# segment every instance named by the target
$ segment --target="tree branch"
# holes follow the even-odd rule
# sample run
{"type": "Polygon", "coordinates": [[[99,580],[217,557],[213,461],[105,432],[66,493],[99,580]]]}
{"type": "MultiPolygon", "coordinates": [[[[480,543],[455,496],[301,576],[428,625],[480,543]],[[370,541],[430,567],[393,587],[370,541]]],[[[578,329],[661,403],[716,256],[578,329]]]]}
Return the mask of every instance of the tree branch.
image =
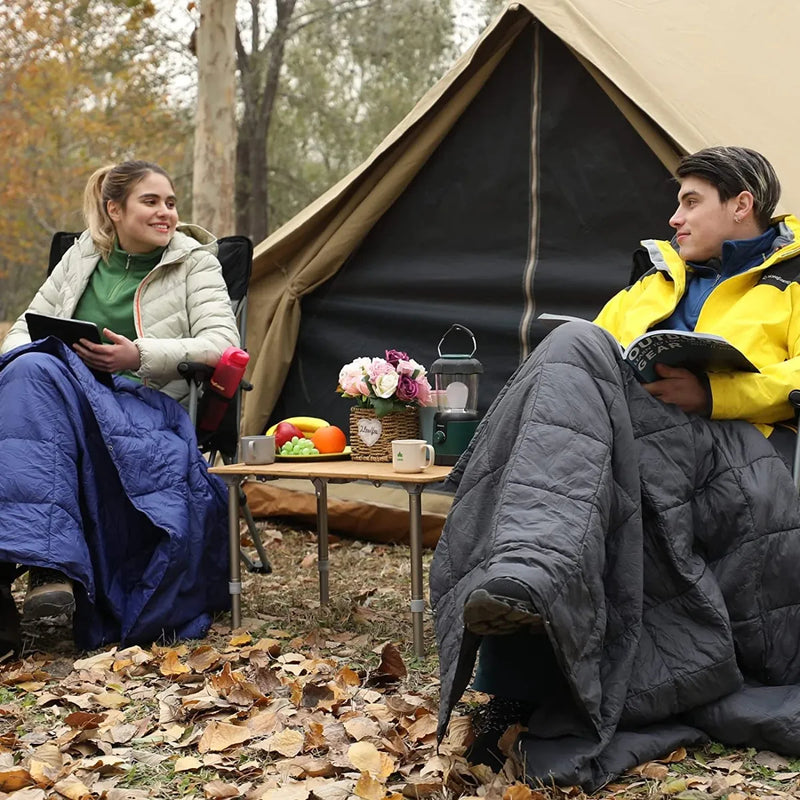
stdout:
{"type": "Polygon", "coordinates": [[[298,17],[297,23],[288,33],[289,37],[294,36],[297,32],[326,18],[332,18],[359,11],[381,3],[383,0],[367,0],[358,6],[353,4],[354,0],[340,0],[326,10],[319,12],[308,12],[298,17]]]}

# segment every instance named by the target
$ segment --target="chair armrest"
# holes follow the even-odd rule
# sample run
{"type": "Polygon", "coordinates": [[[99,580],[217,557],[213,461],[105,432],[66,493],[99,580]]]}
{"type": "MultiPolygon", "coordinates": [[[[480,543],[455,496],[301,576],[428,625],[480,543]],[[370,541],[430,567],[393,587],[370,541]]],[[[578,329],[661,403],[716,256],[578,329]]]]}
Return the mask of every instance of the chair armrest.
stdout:
{"type": "Polygon", "coordinates": [[[201,362],[189,362],[183,361],[178,364],[177,368],[180,375],[188,382],[193,381],[198,384],[206,382],[213,375],[215,367],[201,362]]]}

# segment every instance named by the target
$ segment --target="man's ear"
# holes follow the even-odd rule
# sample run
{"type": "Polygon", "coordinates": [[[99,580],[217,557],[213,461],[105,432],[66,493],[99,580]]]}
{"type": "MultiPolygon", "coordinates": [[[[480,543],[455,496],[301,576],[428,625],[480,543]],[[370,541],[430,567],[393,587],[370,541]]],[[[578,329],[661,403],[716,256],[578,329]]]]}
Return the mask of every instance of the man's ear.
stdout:
{"type": "Polygon", "coordinates": [[[754,200],[752,193],[746,190],[744,190],[735,197],[734,210],[734,215],[739,219],[736,221],[740,221],[747,217],[753,210],[754,200]]]}

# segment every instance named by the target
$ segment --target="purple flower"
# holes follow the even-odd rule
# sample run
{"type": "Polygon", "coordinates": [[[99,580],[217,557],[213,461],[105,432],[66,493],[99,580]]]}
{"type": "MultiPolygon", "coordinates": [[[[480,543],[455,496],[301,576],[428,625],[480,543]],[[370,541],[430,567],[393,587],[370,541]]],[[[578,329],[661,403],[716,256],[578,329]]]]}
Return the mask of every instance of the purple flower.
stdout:
{"type": "Polygon", "coordinates": [[[397,398],[401,401],[406,402],[412,401],[417,398],[420,388],[419,383],[412,378],[406,375],[401,375],[399,378],[396,393],[397,398]]]}
{"type": "Polygon", "coordinates": [[[408,361],[408,355],[401,351],[391,349],[385,351],[385,360],[389,362],[393,367],[397,368],[398,363],[401,361],[408,361]]]}

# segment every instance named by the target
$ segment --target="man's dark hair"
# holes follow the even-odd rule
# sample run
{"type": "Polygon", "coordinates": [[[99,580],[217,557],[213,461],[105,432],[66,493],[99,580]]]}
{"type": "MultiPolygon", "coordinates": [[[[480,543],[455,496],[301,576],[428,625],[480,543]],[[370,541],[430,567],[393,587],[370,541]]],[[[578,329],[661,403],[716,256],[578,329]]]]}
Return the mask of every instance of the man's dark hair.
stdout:
{"type": "Polygon", "coordinates": [[[768,227],[781,193],[780,183],[774,168],[764,156],[757,152],[748,148],[719,146],[704,149],[683,157],[676,171],[677,178],[695,176],[710,182],[717,190],[722,203],[746,190],[752,194],[754,202],[753,208],[755,217],[759,225],[764,229],[768,227]]]}

